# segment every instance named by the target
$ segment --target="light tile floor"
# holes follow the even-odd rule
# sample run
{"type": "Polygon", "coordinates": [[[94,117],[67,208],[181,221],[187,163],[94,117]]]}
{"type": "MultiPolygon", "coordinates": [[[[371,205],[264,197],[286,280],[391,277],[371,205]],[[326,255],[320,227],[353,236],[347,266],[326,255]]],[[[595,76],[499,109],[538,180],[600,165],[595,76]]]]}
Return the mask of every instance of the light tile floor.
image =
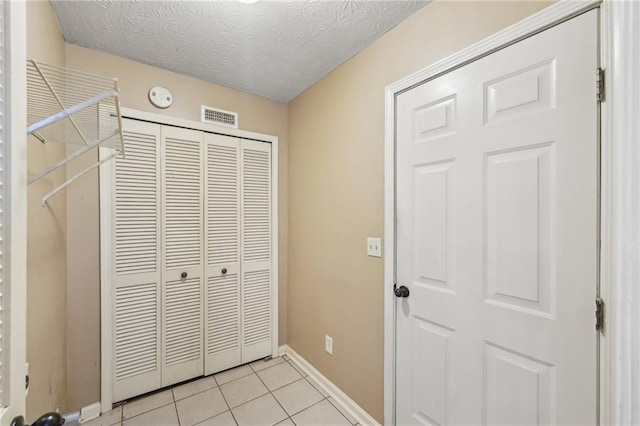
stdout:
{"type": "Polygon", "coordinates": [[[282,426],[354,426],[356,422],[336,401],[323,391],[286,355],[266,361],[261,360],[210,376],[201,378],[128,401],[84,425],[91,426],[131,425],[142,426],[225,426],[229,425],[282,426]]]}

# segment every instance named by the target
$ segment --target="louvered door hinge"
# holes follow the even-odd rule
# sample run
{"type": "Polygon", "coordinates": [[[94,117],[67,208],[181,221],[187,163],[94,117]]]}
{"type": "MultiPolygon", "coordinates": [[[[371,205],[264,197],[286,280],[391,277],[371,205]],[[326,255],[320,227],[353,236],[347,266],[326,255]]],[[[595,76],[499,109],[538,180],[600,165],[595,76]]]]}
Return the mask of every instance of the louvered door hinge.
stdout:
{"type": "Polygon", "coordinates": [[[599,102],[603,102],[605,98],[605,79],[604,70],[601,68],[597,68],[596,73],[596,79],[597,101],[599,102]]]}
{"type": "Polygon", "coordinates": [[[597,297],[595,301],[596,307],[595,313],[596,317],[596,325],[595,327],[598,332],[603,333],[604,327],[604,301],[599,297],[597,297]]]}

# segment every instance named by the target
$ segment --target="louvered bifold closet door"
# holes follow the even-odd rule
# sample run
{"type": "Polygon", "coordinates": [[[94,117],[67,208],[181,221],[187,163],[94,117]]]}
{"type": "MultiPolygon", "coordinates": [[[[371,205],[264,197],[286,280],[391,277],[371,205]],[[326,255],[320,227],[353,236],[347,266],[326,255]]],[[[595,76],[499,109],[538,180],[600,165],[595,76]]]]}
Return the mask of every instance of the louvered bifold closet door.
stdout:
{"type": "Polygon", "coordinates": [[[240,140],[236,138],[206,133],[205,138],[205,325],[205,374],[210,374],[233,367],[241,363],[240,292],[240,160],[240,140]]]}
{"type": "Polygon", "coordinates": [[[271,266],[272,254],[271,250],[272,230],[271,163],[271,144],[246,140],[241,140],[241,240],[242,302],[242,363],[248,362],[272,354],[272,273],[271,266]]]}
{"type": "Polygon", "coordinates": [[[160,167],[159,157],[160,126],[133,120],[124,119],[123,124],[123,134],[127,148],[126,157],[116,157],[113,181],[113,243],[112,247],[113,305],[113,350],[112,357],[113,379],[113,400],[118,401],[156,389],[161,386],[161,344],[160,275],[161,271],[160,248],[160,167]]]}
{"type": "Polygon", "coordinates": [[[203,155],[203,132],[166,126],[162,126],[161,137],[162,141],[163,203],[163,280],[162,303],[163,308],[162,385],[166,386],[198,376],[203,374],[203,237],[202,163],[203,155]]]}

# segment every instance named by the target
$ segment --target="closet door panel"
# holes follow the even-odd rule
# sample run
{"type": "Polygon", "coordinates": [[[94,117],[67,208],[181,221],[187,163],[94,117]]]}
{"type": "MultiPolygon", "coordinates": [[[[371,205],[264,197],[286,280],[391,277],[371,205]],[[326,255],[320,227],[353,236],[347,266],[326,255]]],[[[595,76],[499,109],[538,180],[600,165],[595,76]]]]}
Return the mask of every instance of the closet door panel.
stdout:
{"type": "Polygon", "coordinates": [[[240,157],[240,139],[231,137],[205,133],[205,258],[206,262],[205,271],[205,374],[211,374],[241,364],[240,289],[240,177],[239,173],[240,157]]]}
{"type": "Polygon", "coordinates": [[[161,384],[160,344],[161,340],[160,283],[160,188],[159,157],[160,129],[158,125],[124,119],[123,133],[127,149],[126,158],[115,158],[113,182],[113,271],[113,307],[112,311],[113,319],[112,388],[114,401],[120,401],[159,388],[161,384]]]}
{"type": "Polygon", "coordinates": [[[163,271],[162,304],[163,308],[162,375],[162,387],[195,377],[203,374],[203,256],[202,239],[203,225],[202,214],[203,210],[202,189],[202,132],[166,126],[162,126],[161,135],[162,144],[163,206],[163,271]]]}
{"type": "Polygon", "coordinates": [[[272,304],[271,243],[272,233],[271,218],[272,208],[271,185],[271,144],[252,141],[242,140],[241,145],[241,248],[242,296],[242,363],[248,362],[271,354],[272,346],[272,304]]]}

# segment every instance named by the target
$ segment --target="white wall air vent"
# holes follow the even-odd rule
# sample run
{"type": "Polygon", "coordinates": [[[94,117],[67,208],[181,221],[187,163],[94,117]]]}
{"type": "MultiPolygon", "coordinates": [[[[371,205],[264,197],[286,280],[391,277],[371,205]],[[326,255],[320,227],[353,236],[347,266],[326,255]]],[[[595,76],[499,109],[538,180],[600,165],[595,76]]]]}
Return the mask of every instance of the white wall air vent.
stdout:
{"type": "Polygon", "coordinates": [[[237,113],[214,108],[208,106],[202,105],[201,108],[201,121],[203,122],[215,124],[238,129],[238,115],[237,113]]]}

